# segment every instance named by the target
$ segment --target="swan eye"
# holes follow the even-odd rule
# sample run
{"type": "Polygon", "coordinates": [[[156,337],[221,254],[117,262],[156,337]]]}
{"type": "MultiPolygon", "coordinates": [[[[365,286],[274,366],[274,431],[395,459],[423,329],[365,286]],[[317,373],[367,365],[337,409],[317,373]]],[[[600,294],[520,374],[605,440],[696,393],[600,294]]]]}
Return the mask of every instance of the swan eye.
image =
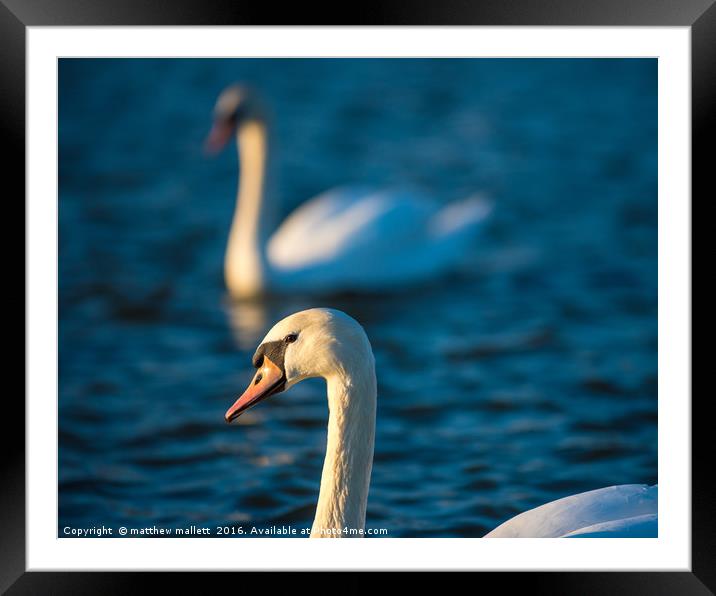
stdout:
{"type": "Polygon", "coordinates": [[[298,336],[298,335],[294,333],[290,333],[292,334],[288,334],[284,339],[284,342],[287,344],[293,343],[297,340],[298,336]]]}

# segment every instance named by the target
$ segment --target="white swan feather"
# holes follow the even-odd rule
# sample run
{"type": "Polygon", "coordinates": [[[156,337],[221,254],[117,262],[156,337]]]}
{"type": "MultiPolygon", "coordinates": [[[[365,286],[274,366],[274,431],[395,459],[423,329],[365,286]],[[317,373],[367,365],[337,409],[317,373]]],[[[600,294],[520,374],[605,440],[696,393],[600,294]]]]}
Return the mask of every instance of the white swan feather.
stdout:
{"type": "Polygon", "coordinates": [[[658,487],[634,484],[606,487],[562,498],[548,503],[522,513],[503,523],[485,536],[491,538],[548,537],[630,536],[656,536],[656,528],[658,501],[658,487]]]}

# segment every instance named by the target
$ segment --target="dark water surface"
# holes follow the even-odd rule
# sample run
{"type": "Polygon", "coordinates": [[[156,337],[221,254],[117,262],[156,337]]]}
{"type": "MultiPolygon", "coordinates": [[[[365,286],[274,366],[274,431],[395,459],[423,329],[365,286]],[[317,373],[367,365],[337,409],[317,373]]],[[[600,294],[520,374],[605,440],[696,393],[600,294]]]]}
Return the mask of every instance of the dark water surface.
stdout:
{"type": "Polygon", "coordinates": [[[270,399],[228,427],[222,415],[252,377],[250,355],[269,327],[284,315],[315,305],[343,309],[364,324],[375,351],[379,384],[377,435],[367,526],[387,528],[390,536],[480,536],[515,513],[569,494],[619,483],[657,482],[657,61],[653,60],[119,60],[62,60],[60,64],[59,527],[144,526],[311,524],[325,448],[326,405],[324,384],[312,380],[270,399]],[[201,153],[216,93],[233,80],[248,81],[263,91],[274,116],[275,186],[284,214],[321,191],[340,184],[411,185],[449,202],[482,191],[495,202],[494,214],[478,239],[467,271],[398,293],[324,298],[294,295],[251,304],[230,304],[223,287],[222,260],[234,201],[237,167],[233,148],[212,161],[201,153]]]}

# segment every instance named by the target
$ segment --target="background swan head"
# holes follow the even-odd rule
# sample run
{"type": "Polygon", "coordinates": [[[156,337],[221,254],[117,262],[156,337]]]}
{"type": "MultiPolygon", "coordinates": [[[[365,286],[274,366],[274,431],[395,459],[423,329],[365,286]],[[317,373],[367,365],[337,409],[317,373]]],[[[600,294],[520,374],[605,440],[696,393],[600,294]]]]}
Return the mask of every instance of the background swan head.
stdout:
{"type": "Polygon", "coordinates": [[[213,113],[213,124],[205,143],[206,150],[210,153],[217,153],[223,149],[238,129],[246,123],[252,121],[262,121],[264,116],[257,93],[249,87],[238,83],[226,87],[217,98],[213,113]]]}
{"type": "Polygon", "coordinates": [[[351,376],[353,367],[368,370],[374,383],[374,359],[367,335],[359,323],[345,313],[333,309],[315,308],[293,314],[278,322],[267,334],[255,352],[252,362],[257,371],[247,389],[226,412],[225,419],[229,423],[247,410],[269,396],[279,393],[307,378],[321,377],[329,381],[338,377],[343,378],[351,376]]]}

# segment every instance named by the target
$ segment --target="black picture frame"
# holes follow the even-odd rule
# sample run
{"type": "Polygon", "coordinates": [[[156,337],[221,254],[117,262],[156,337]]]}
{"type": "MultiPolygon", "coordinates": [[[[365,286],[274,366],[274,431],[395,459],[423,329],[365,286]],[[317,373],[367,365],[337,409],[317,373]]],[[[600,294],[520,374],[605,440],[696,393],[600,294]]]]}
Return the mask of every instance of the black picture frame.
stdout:
{"type": "MultiPolygon", "coordinates": [[[[25,192],[25,40],[27,26],[142,25],[258,25],[339,24],[364,25],[679,26],[692,27],[692,194],[715,197],[708,147],[716,103],[716,7],[713,0],[500,0],[479,3],[456,0],[384,1],[375,5],[363,3],[350,6],[300,3],[275,5],[219,0],[212,3],[187,0],[169,2],[133,0],[118,2],[110,0],[0,0],[0,120],[7,149],[3,167],[7,202],[25,192]]],[[[709,480],[711,465],[710,417],[705,413],[709,396],[692,397],[692,572],[539,572],[505,573],[496,578],[502,590],[524,589],[534,593],[565,594],[707,594],[716,592],[716,524],[713,513],[716,496],[709,480]]],[[[205,592],[216,587],[216,578],[204,573],[157,575],[146,573],[25,572],[25,476],[24,405],[17,392],[6,392],[3,407],[4,429],[17,428],[17,434],[1,433],[9,441],[2,452],[2,482],[0,490],[0,588],[10,594],[126,594],[131,588],[151,588],[154,582],[181,582],[182,592],[205,592]]],[[[345,576],[321,579],[321,585],[330,585],[337,580],[348,593],[375,587],[375,578],[355,572],[349,580],[345,576]]],[[[287,573],[280,580],[292,581],[287,573]]]]}

